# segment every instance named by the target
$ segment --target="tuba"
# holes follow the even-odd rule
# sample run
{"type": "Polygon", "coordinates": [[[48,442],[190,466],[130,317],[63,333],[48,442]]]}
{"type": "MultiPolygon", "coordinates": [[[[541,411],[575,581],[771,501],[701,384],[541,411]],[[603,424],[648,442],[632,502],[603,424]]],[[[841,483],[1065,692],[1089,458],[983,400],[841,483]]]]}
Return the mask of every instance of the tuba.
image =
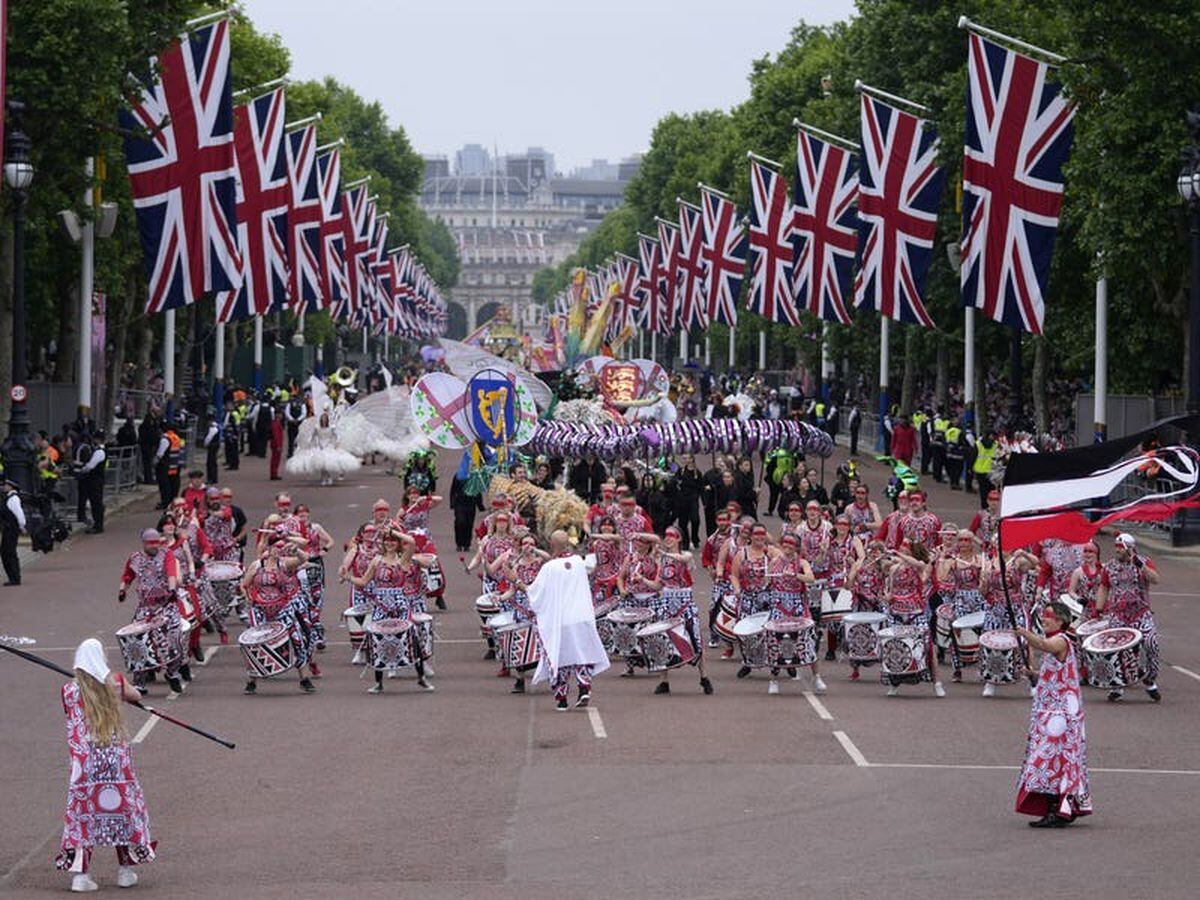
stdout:
{"type": "Polygon", "coordinates": [[[348,365],[343,365],[332,375],[332,381],[340,387],[344,388],[352,386],[357,382],[358,373],[355,369],[348,365]]]}

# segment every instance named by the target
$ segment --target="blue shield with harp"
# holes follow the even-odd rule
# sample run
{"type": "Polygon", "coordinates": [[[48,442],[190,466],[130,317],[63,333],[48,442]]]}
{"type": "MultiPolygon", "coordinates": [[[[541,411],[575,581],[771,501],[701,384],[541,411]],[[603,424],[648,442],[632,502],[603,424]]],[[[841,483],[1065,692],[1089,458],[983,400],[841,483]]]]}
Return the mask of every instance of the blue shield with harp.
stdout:
{"type": "Polygon", "coordinates": [[[485,369],[472,376],[468,385],[470,420],[472,427],[480,441],[486,446],[495,447],[507,444],[516,434],[519,416],[515,383],[502,372],[492,369],[485,369]]]}

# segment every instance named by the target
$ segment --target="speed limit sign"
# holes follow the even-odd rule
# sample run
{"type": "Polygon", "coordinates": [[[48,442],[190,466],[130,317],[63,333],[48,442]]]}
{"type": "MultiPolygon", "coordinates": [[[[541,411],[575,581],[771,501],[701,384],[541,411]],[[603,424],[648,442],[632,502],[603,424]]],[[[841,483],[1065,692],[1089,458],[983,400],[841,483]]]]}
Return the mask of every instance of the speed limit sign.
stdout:
{"type": "Polygon", "coordinates": [[[10,397],[13,402],[22,402],[26,400],[27,396],[27,388],[23,385],[13,385],[10,390],[10,397]]]}

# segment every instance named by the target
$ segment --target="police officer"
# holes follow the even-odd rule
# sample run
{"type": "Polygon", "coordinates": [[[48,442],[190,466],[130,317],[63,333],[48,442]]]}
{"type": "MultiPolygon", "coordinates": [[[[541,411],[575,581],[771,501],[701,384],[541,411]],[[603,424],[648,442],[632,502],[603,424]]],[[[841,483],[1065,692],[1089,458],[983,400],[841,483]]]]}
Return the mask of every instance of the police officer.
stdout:
{"type": "Polygon", "coordinates": [[[287,457],[291,458],[293,454],[300,424],[306,416],[307,410],[304,400],[296,395],[288,399],[284,409],[284,414],[286,425],[287,449],[287,457]]]}
{"type": "Polygon", "coordinates": [[[911,416],[911,423],[918,433],[921,462],[921,474],[929,474],[931,448],[930,444],[931,436],[931,420],[927,409],[920,408],[911,416]]]}
{"type": "Polygon", "coordinates": [[[209,485],[215,485],[219,479],[218,453],[222,443],[220,427],[216,419],[215,411],[210,408],[207,417],[207,426],[205,434],[202,440],[202,444],[206,452],[206,480],[209,485]]]}
{"type": "Polygon", "coordinates": [[[966,449],[963,429],[958,422],[950,422],[945,431],[945,469],[951,490],[960,490],[966,449]]]}
{"type": "Polygon", "coordinates": [[[78,519],[84,521],[85,507],[90,506],[92,524],[86,533],[95,534],[104,533],[104,499],[103,494],[106,464],[106,452],[101,442],[95,439],[94,434],[86,432],[80,434],[77,440],[74,458],[74,470],[76,477],[78,493],[78,519]]]}
{"type": "Polygon", "coordinates": [[[21,575],[19,559],[17,553],[17,545],[20,532],[26,528],[26,519],[17,486],[14,482],[5,479],[3,483],[4,503],[0,510],[0,560],[7,578],[4,583],[7,587],[21,585],[21,575]]]}
{"type": "Polygon", "coordinates": [[[184,439],[177,433],[174,419],[167,422],[165,430],[156,450],[155,460],[157,481],[160,493],[160,503],[157,509],[165,509],[178,494],[180,485],[180,473],[184,457],[184,439]]]}
{"type": "Polygon", "coordinates": [[[225,463],[227,471],[235,471],[239,468],[240,436],[242,416],[241,406],[237,403],[230,403],[226,408],[223,424],[225,455],[225,463]]]}
{"type": "Polygon", "coordinates": [[[975,444],[975,457],[972,467],[977,483],[981,509],[987,508],[987,500],[988,494],[993,488],[990,476],[999,447],[995,432],[989,429],[975,444]]]}
{"type": "Polygon", "coordinates": [[[944,478],[947,440],[946,432],[950,425],[950,421],[946,416],[943,410],[939,408],[933,420],[931,440],[932,475],[937,483],[944,483],[944,478]]]}

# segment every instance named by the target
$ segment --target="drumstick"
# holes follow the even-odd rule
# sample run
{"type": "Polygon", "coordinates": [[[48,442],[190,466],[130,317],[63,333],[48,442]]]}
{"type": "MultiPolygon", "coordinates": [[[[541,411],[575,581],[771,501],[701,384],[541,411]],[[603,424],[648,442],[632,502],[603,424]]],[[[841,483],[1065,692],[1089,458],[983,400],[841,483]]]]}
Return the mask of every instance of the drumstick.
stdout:
{"type": "MultiPolygon", "coordinates": [[[[129,704],[178,726],[215,742],[230,749],[236,749],[234,743],[198,727],[189,724],[140,701],[125,699],[129,704]]],[[[61,666],[35,654],[15,648],[0,641],[0,648],[29,661],[54,671],[69,679],[74,679],[74,673],[61,666]]]]}

